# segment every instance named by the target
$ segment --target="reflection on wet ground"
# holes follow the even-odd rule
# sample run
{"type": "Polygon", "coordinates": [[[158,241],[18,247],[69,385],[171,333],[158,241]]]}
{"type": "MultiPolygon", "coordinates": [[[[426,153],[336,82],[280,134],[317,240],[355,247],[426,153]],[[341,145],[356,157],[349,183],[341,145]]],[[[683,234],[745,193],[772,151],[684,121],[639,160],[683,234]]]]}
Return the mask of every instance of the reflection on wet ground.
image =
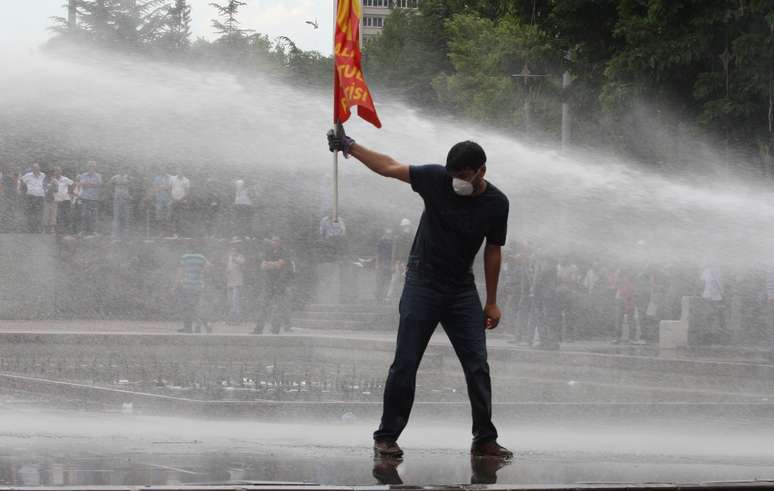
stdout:
{"type": "MultiPolygon", "coordinates": [[[[244,455],[209,455],[183,458],[172,455],[137,456],[127,455],[113,458],[85,457],[63,461],[25,462],[9,457],[0,458],[0,486],[50,486],[153,485],[222,484],[278,482],[300,484],[389,484],[394,485],[408,483],[404,479],[415,480],[421,467],[429,466],[443,469],[448,477],[451,466],[461,462],[461,457],[421,459],[405,462],[398,460],[382,460],[331,458],[285,460],[278,456],[256,458],[244,455]],[[287,480],[292,476],[304,480],[287,480]],[[414,471],[407,470],[416,466],[414,471]]],[[[468,481],[472,484],[492,484],[497,482],[497,471],[510,463],[495,459],[478,458],[470,459],[469,478],[464,477],[465,473],[461,468],[449,484],[460,484],[468,481]]]]}
{"type": "Polygon", "coordinates": [[[655,419],[644,416],[627,421],[592,421],[585,419],[523,419],[517,414],[498,414],[501,442],[515,450],[516,456],[511,463],[469,457],[469,421],[412,420],[400,442],[406,453],[403,461],[373,461],[370,437],[374,422],[361,420],[322,423],[310,421],[294,423],[246,420],[212,420],[162,417],[45,407],[40,404],[5,398],[0,393],[0,486],[175,485],[212,483],[285,482],[333,485],[412,484],[506,484],[515,485],[617,482],[687,482],[732,481],[774,478],[774,428],[767,419],[655,419]]]}
{"type": "Polygon", "coordinates": [[[672,483],[733,481],[774,478],[774,465],[710,462],[687,459],[653,461],[632,456],[624,459],[607,456],[568,456],[537,454],[517,457],[513,462],[503,462],[496,459],[472,459],[459,452],[442,455],[423,451],[402,461],[375,461],[361,452],[347,456],[321,449],[321,456],[300,458],[273,452],[262,455],[231,454],[218,452],[199,455],[154,454],[148,455],[128,454],[105,457],[89,455],[67,457],[39,455],[26,457],[0,456],[0,486],[188,485],[195,484],[280,483],[346,485],[398,484],[415,485],[446,484],[508,484],[519,485],[597,483],[601,482],[634,483],[668,482],[672,483]]]}

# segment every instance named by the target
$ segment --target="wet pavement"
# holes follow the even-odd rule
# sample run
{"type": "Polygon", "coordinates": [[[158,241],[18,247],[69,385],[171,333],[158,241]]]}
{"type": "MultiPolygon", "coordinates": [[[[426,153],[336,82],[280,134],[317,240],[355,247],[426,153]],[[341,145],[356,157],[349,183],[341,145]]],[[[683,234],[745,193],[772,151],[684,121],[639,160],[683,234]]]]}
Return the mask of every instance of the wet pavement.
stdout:
{"type": "MultiPolygon", "coordinates": [[[[560,358],[511,344],[501,332],[489,336],[497,393],[495,416],[503,443],[515,451],[515,459],[500,469],[501,462],[469,459],[469,412],[457,363],[441,349],[430,349],[423,368],[416,411],[401,442],[406,454],[402,462],[373,462],[370,435],[378,421],[380,381],[392,353],[393,332],[297,330],[271,341],[244,343],[249,326],[215,326],[216,335],[209,340],[176,334],[176,323],[71,321],[37,322],[0,322],[0,336],[6,336],[0,386],[0,486],[113,486],[274,483],[364,486],[377,484],[440,485],[494,484],[512,486],[573,485],[587,483],[696,483],[774,479],[774,408],[766,352],[720,349],[664,354],[652,346],[612,347],[603,340],[564,344],[560,358]],[[217,382],[219,406],[173,396],[190,396],[176,379],[195,376],[217,382]],[[284,390],[281,402],[237,400],[234,392],[256,390],[262,377],[272,375],[284,390]],[[151,381],[155,391],[175,390],[157,410],[128,390],[141,380],[151,381]],[[320,393],[295,402],[316,374],[325,379],[324,372],[338,380],[331,385],[308,385],[320,393]],[[159,365],[148,344],[175,363],[159,365]],[[45,377],[30,384],[9,381],[45,377]],[[94,398],[94,391],[109,392],[111,397],[94,398]],[[336,402],[322,407],[329,391],[336,402]],[[225,410],[193,411],[201,405],[225,410]],[[330,362],[347,363],[339,378],[339,369],[330,362]],[[344,383],[345,395],[333,392],[344,383]]],[[[447,347],[448,341],[440,330],[431,344],[447,347]]]]}
{"type": "Polygon", "coordinates": [[[376,422],[353,418],[334,423],[169,418],[131,414],[130,407],[111,411],[85,411],[27,401],[6,394],[0,396],[0,486],[39,486],[144,485],[261,482],[296,482],[327,485],[372,485],[380,482],[411,485],[450,485],[476,483],[523,485],[629,482],[696,482],[774,479],[774,428],[770,421],[747,418],[702,419],[698,418],[633,419],[629,421],[585,420],[581,418],[510,420],[507,414],[497,414],[501,442],[516,451],[514,461],[498,470],[499,462],[472,460],[468,457],[469,425],[465,423],[423,420],[413,420],[400,441],[406,453],[402,463],[373,463],[369,438],[376,422]]]}

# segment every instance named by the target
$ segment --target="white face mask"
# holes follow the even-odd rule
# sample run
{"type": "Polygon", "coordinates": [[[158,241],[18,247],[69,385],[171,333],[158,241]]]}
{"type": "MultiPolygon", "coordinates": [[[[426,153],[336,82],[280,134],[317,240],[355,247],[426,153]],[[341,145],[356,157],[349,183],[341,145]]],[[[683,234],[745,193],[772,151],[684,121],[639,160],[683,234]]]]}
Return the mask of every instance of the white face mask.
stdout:
{"type": "MultiPolygon", "coordinates": [[[[461,196],[468,196],[472,195],[475,189],[472,182],[462,179],[456,178],[452,178],[452,186],[455,193],[461,196]]],[[[475,180],[478,175],[479,171],[477,171],[471,180],[475,180]]]]}

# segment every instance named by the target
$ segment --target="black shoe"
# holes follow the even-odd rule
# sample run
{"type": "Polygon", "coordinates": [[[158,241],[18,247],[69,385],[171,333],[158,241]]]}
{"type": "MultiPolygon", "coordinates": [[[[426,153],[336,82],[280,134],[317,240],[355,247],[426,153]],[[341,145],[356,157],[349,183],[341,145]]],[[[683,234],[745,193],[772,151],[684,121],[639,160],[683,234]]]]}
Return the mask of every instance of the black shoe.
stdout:
{"type": "Polygon", "coordinates": [[[506,460],[513,458],[513,452],[501,446],[495,441],[488,441],[490,442],[478,443],[474,443],[471,448],[471,455],[474,457],[493,457],[506,460]]]}
{"type": "Polygon", "coordinates": [[[396,468],[402,463],[400,459],[381,458],[379,459],[375,459],[372,474],[375,479],[382,485],[402,485],[403,482],[398,473],[396,468]]]}
{"type": "Polygon", "coordinates": [[[374,450],[374,457],[377,459],[399,459],[403,456],[403,452],[396,442],[391,440],[375,440],[373,448],[374,450]]]}
{"type": "Polygon", "coordinates": [[[177,330],[178,333],[193,333],[192,329],[190,328],[182,328],[177,330]]]}

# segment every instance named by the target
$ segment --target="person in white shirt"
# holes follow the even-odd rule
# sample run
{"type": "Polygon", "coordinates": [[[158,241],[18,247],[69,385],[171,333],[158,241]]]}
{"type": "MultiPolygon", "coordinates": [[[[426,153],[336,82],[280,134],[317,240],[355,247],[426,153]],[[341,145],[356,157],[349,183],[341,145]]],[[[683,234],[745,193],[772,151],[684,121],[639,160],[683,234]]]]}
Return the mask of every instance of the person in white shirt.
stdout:
{"type": "Polygon", "coordinates": [[[31,167],[31,171],[23,175],[19,182],[19,192],[24,185],[25,205],[25,211],[29,233],[40,233],[42,230],[42,223],[45,194],[44,182],[46,177],[44,173],[40,171],[40,167],[38,163],[33,163],[31,167]]]}
{"type": "Polygon", "coordinates": [[[232,240],[226,267],[226,279],[227,293],[229,304],[229,309],[228,322],[233,325],[237,324],[241,322],[241,292],[244,285],[244,271],[245,257],[239,250],[240,240],[232,240]]]}
{"type": "Polygon", "coordinates": [[[177,238],[182,232],[184,213],[188,206],[190,189],[190,180],[184,175],[181,169],[174,175],[170,176],[170,193],[172,201],[171,204],[171,223],[173,231],[173,237],[177,238]]]}
{"type": "Polygon", "coordinates": [[[250,195],[250,190],[244,180],[239,179],[235,181],[234,216],[232,235],[235,237],[244,237],[249,239],[253,237],[253,218],[254,214],[253,201],[250,195]]]}
{"type": "Polygon", "coordinates": [[[71,188],[75,182],[63,175],[60,167],[55,167],[51,176],[47,184],[46,194],[47,198],[46,205],[46,225],[49,233],[56,231],[62,232],[70,229],[70,222],[71,188]]]}
{"type": "Polygon", "coordinates": [[[702,293],[702,297],[707,308],[707,322],[706,331],[703,336],[707,342],[718,343],[725,341],[728,336],[726,328],[725,313],[726,308],[724,286],[721,273],[718,268],[708,264],[702,271],[701,279],[704,283],[704,289],[702,293]]]}
{"type": "Polygon", "coordinates": [[[125,238],[128,232],[131,201],[130,187],[132,183],[132,179],[127,173],[114,175],[109,182],[113,187],[113,213],[112,236],[113,240],[121,240],[125,238]]]}

